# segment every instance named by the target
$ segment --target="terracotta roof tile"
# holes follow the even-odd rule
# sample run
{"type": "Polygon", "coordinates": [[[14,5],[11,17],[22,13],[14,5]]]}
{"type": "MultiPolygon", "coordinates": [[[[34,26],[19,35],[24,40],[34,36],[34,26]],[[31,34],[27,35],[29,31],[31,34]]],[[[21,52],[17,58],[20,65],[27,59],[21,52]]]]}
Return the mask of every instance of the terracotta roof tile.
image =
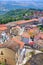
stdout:
{"type": "Polygon", "coordinates": [[[34,21],[38,21],[38,19],[34,19],[30,20],[22,20],[15,23],[17,24],[22,24],[34,21]]]}
{"type": "Polygon", "coordinates": [[[7,29],[7,27],[0,27],[0,30],[3,31],[7,29]]]}
{"type": "Polygon", "coordinates": [[[4,24],[0,24],[1,28],[2,26],[5,27],[7,26],[4,24]]]}
{"type": "Polygon", "coordinates": [[[22,37],[30,38],[28,37],[30,37],[30,33],[35,33],[35,29],[36,30],[39,28],[35,28],[28,30],[30,32],[26,33],[28,32],[23,32],[22,37]]]}
{"type": "Polygon", "coordinates": [[[20,26],[17,26],[15,27],[20,29],[20,26]]]}
{"type": "Polygon", "coordinates": [[[27,33],[25,32],[20,36],[27,38],[29,38],[31,36],[27,33]]]}
{"type": "Polygon", "coordinates": [[[43,39],[43,33],[38,35],[40,36],[39,37],[43,39]]]}
{"type": "Polygon", "coordinates": [[[2,31],[7,29],[7,26],[3,24],[0,24],[0,30],[2,31]]]}
{"type": "Polygon", "coordinates": [[[43,40],[43,33],[40,33],[34,37],[37,38],[39,38],[37,39],[42,38],[43,40]]]}
{"type": "Polygon", "coordinates": [[[21,41],[15,38],[12,38],[12,40],[16,42],[16,43],[20,45],[20,49],[21,48],[24,46],[24,42],[21,41]]]}

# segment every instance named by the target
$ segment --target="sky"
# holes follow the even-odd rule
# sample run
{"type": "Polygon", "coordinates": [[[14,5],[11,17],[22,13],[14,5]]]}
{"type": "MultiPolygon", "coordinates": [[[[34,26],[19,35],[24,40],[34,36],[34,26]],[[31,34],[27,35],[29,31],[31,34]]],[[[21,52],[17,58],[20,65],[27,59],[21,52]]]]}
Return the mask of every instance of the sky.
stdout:
{"type": "Polygon", "coordinates": [[[43,2],[43,0],[0,0],[1,1],[38,1],[36,2],[40,1],[38,2],[43,2]]]}
{"type": "Polygon", "coordinates": [[[43,2],[43,0],[0,0],[1,1],[34,1],[39,2],[43,2]]]}
{"type": "MultiPolygon", "coordinates": [[[[0,0],[0,1],[4,2],[2,1],[17,1],[15,2],[20,3],[19,5],[23,5],[28,6],[33,5],[37,8],[43,8],[43,0],[0,0]],[[21,1],[22,1],[23,2],[21,2],[21,1]]],[[[15,5],[14,3],[13,5],[15,5]]],[[[19,4],[15,4],[17,5],[19,4]]]]}

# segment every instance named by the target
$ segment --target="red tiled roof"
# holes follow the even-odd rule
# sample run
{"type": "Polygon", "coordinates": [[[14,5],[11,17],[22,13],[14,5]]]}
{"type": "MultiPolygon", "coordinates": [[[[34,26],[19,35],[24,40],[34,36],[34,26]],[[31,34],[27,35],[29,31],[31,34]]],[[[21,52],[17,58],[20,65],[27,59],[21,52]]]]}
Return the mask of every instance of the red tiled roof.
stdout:
{"type": "Polygon", "coordinates": [[[15,38],[12,38],[12,40],[16,42],[16,43],[20,45],[20,49],[21,48],[24,46],[24,42],[21,41],[15,38]]]}
{"type": "Polygon", "coordinates": [[[23,32],[22,37],[29,38],[30,38],[30,34],[28,33],[34,33],[36,32],[34,31],[39,29],[36,27],[32,29],[31,28],[27,34],[27,32],[23,32]]]}
{"type": "Polygon", "coordinates": [[[7,26],[3,24],[0,24],[0,30],[2,31],[7,29],[7,26]]]}
{"type": "Polygon", "coordinates": [[[0,24],[1,28],[2,26],[5,27],[7,26],[4,24],[0,24]]]}
{"type": "Polygon", "coordinates": [[[38,35],[40,36],[39,37],[43,39],[43,33],[42,33],[38,35]]]}
{"type": "Polygon", "coordinates": [[[0,30],[3,31],[7,29],[7,27],[0,27],[0,30]]]}
{"type": "Polygon", "coordinates": [[[20,26],[16,26],[16,28],[20,29],[20,26]]]}
{"type": "Polygon", "coordinates": [[[42,38],[43,40],[43,33],[40,33],[34,37],[37,38],[39,38],[37,39],[42,38]]]}
{"type": "Polygon", "coordinates": [[[24,32],[21,36],[26,38],[30,38],[30,35],[28,33],[24,32]]]}
{"type": "Polygon", "coordinates": [[[33,41],[28,44],[32,45],[34,44],[34,41],[33,41]]]}
{"type": "Polygon", "coordinates": [[[33,19],[29,20],[22,20],[15,23],[17,24],[22,24],[34,21],[38,21],[38,19],[33,19]]]}

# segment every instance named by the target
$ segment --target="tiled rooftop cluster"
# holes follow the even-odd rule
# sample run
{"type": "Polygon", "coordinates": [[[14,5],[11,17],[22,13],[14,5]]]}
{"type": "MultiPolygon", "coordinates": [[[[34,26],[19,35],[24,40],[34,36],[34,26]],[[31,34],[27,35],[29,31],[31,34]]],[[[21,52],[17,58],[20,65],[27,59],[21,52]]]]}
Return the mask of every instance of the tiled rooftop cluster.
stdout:
{"type": "MultiPolygon", "coordinates": [[[[43,44],[42,44],[42,41],[43,41],[43,32],[42,31],[40,31],[40,29],[38,28],[38,25],[40,25],[39,19],[31,19],[31,20],[21,20],[21,21],[15,22],[15,23],[13,22],[13,24],[12,25],[9,24],[9,25],[4,24],[2,25],[0,24],[0,43],[2,43],[3,44],[3,46],[7,46],[8,45],[9,48],[11,46],[13,48],[13,45],[16,45],[17,44],[20,45],[21,49],[24,46],[24,44],[29,44],[29,45],[37,44],[42,46],[43,44]],[[37,24],[35,22],[37,22],[37,24]],[[9,42],[11,42],[10,44],[9,42]],[[5,45],[4,43],[6,43],[5,45]],[[35,23],[35,24],[34,23],[35,23]],[[9,40],[10,40],[10,41],[9,40]],[[7,42],[8,42],[8,43],[7,42]],[[38,42],[38,43],[37,42],[38,42]]],[[[42,20],[41,20],[42,21],[42,20]]],[[[0,44],[1,45],[1,44],[0,44]]]]}

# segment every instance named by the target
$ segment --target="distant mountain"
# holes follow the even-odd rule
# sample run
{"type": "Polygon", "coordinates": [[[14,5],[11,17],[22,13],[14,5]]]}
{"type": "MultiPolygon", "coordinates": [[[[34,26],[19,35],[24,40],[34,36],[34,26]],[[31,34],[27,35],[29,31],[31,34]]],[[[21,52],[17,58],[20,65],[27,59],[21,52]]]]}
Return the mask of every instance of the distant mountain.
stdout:
{"type": "Polygon", "coordinates": [[[11,10],[20,9],[24,8],[22,9],[26,8],[31,9],[29,8],[39,9],[43,10],[43,3],[41,2],[36,3],[38,2],[30,2],[32,1],[26,2],[22,2],[10,1],[0,1],[0,14],[2,14],[11,10]]]}

